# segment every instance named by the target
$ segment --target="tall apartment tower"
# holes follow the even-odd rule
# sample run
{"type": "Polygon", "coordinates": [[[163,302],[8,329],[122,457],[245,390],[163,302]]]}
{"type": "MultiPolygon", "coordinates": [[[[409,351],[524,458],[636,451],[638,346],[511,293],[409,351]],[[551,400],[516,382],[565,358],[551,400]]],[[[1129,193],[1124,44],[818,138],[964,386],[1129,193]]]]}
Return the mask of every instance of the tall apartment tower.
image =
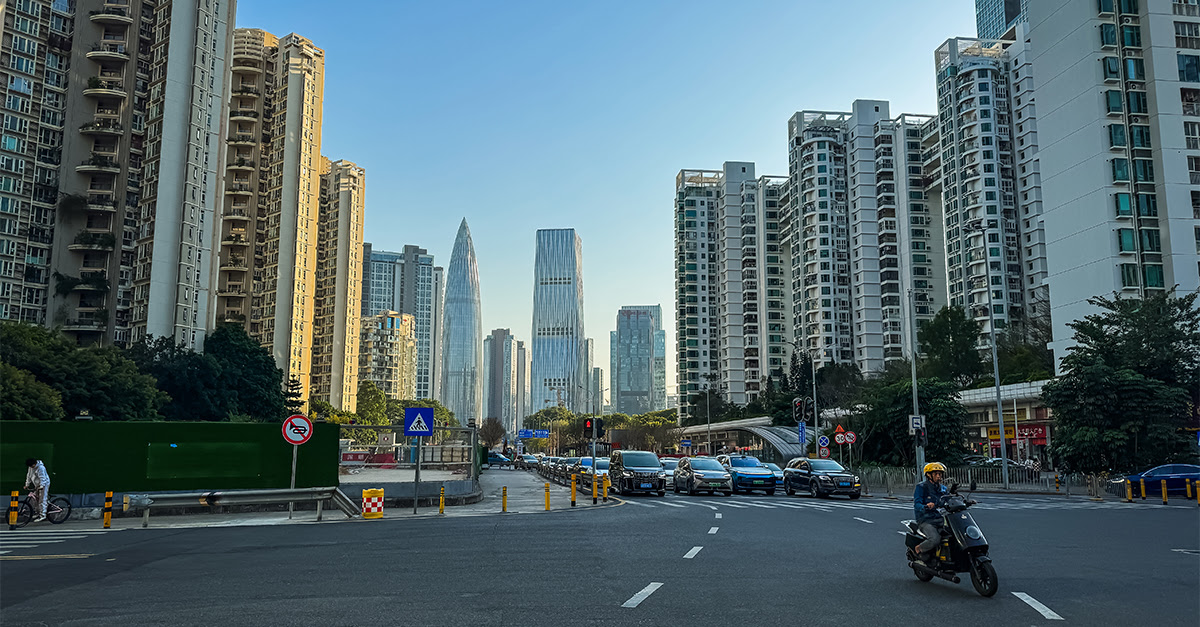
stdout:
{"type": "Polygon", "coordinates": [[[435,398],[436,366],[440,363],[443,268],[434,265],[434,257],[424,249],[407,244],[401,253],[373,250],[370,244],[364,244],[362,306],[363,315],[372,315],[389,309],[412,314],[416,322],[416,335],[418,343],[416,398],[435,398]]]}
{"type": "Polygon", "coordinates": [[[458,230],[446,274],[442,339],[441,402],[455,415],[461,424],[482,420],[484,411],[482,389],[484,375],[482,319],[477,261],[469,228],[464,217],[458,230]]]}
{"type": "Polygon", "coordinates": [[[346,411],[355,411],[358,385],[358,358],[361,308],[363,232],[365,205],[365,170],[352,162],[341,160],[333,162],[322,156],[320,184],[320,210],[316,245],[317,255],[313,332],[312,395],[346,411]]]}
{"type": "Polygon", "coordinates": [[[414,336],[415,323],[412,316],[393,311],[385,311],[375,315],[361,317],[361,344],[358,353],[358,372],[360,381],[373,383],[389,398],[400,400],[414,398],[416,369],[416,342],[414,336]]]}
{"type": "Polygon", "coordinates": [[[212,277],[215,271],[214,250],[218,250],[219,212],[224,192],[224,136],[229,99],[229,63],[232,52],[236,2],[219,3],[196,0],[165,0],[155,8],[155,38],[151,47],[149,97],[141,199],[138,217],[132,300],[132,333],[134,341],[147,337],[168,337],[195,350],[202,350],[206,330],[213,326],[215,296],[212,292],[212,277]]]}
{"type": "Polygon", "coordinates": [[[311,373],[321,182],[321,131],[325,53],[306,38],[293,34],[280,38],[259,29],[236,29],[231,69],[231,106],[226,165],[227,170],[217,293],[217,320],[245,322],[250,335],[271,351],[287,379],[298,381],[307,401],[311,373]]]}
{"type": "Polygon", "coordinates": [[[560,404],[575,412],[583,411],[587,402],[587,386],[591,372],[585,370],[587,359],[584,332],[582,244],[574,229],[539,229],[536,235],[534,282],[531,394],[532,409],[536,411],[560,404]]]}
{"type": "Polygon", "coordinates": [[[518,364],[517,341],[509,329],[495,329],[485,338],[483,343],[485,376],[484,381],[484,418],[497,418],[511,436],[518,428],[519,419],[518,410],[519,397],[518,386],[518,364]]]}
{"type": "Polygon", "coordinates": [[[523,425],[523,418],[535,412],[531,409],[530,396],[530,381],[531,353],[525,341],[517,341],[516,355],[515,360],[517,401],[516,402],[516,415],[519,422],[518,429],[523,425]]]}
{"type": "MultiPolygon", "coordinates": [[[[676,285],[676,333],[677,387],[680,398],[680,420],[685,421],[692,413],[692,397],[708,389],[718,390],[717,279],[717,203],[722,191],[722,171],[685,169],[676,175],[675,219],[676,285]]],[[[617,367],[613,366],[609,377],[615,380],[617,367]]],[[[612,397],[614,405],[617,399],[615,390],[612,397]]]]}
{"type": "MultiPolygon", "coordinates": [[[[760,385],[768,376],[778,380],[788,368],[788,356],[791,352],[790,301],[788,287],[790,260],[783,242],[784,237],[781,200],[785,199],[789,181],[785,176],[760,176],[755,182],[753,223],[748,215],[742,216],[745,223],[742,241],[744,258],[745,322],[747,381],[755,384],[748,400],[753,400],[761,389],[760,385]]],[[[666,408],[665,387],[655,393],[655,408],[666,408]]]]}
{"type": "Polygon", "coordinates": [[[788,232],[784,240],[789,252],[792,281],[792,332],[798,345],[820,366],[854,361],[851,315],[847,177],[846,164],[852,112],[801,111],[793,115],[788,121],[789,181],[788,232]]]}
{"type": "Polygon", "coordinates": [[[1053,331],[1052,347],[1059,361],[1073,342],[1069,323],[1096,311],[1085,301],[1092,296],[1116,293],[1123,297],[1140,298],[1172,288],[1183,294],[1200,288],[1200,23],[1200,11],[1195,2],[1156,0],[1106,0],[1102,1],[1064,0],[1051,7],[1030,3],[1030,36],[1034,45],[1033,66],[1040,76],[1037,88],[1046,234],[1053,331]]]}
{"type": "Polygon", "coordinates": [[[1044,315],[1046,295],[1045,255],[1034,92],[1024,23],[1012,30],[1015,40],[950,39],[938,48],[935,55],[939,107],[936,149],[929,139],[927,171],[937,179],[930,187],[940,192],[945,232],[948,304],[963,307],[981,327],[980,345],[987,346],[993,319],[999,332],[1031,315],[1044,315]]]}

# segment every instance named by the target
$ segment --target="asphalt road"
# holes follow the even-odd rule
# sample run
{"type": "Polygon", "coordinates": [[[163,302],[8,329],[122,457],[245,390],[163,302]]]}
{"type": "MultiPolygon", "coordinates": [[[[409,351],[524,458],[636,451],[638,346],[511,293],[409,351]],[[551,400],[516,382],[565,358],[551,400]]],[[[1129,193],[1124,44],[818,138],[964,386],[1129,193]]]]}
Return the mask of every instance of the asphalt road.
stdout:
{"type": "Polygon", "coordinates": [[[974,514],[990,542],[1001,590],[993,599],[979,598],[968,581],[920,583],[905,566],[899,521],[910,516],[905,502],[882,499],[837,500],[782,496],[686,497],[633,497],[618,506],[439,518],[394,516],[385,520],[276,526],[130,530],[92,534],[0,555],[0,620],[4,625],[67,624],[209,625],[213,624],[364,625],[769,625],[1060,624],[1197,625],[1200,621],[1200,509],[1194,505],[1094,504],[1082,499],[978,495],[982,505],[974,514]],[[1013,593],[1022,593],[1063,620],[1052,620],[1013,593]]]}

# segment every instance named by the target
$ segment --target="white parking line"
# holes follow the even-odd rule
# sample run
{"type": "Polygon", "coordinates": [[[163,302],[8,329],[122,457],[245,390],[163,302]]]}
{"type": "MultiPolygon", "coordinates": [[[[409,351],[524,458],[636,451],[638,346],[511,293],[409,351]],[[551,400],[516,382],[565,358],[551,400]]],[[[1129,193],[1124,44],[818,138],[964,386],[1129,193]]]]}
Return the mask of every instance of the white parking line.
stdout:
{"type": "Polygon", "coordinates": [[[703,546],[695,546],[684,555],[684,559],[692,559],[702,550],[703,546]]]}
{"type": "Polygon", "coordinates": [[[720,513],[716,513],[715,516],[716,519],[722,519],[722,514],[720,513]]]}
{"type": "Polygon", "coordinates": [[[636,607],[654,592],[664,584],[660,582],[651,582],[650,584],[634,595],[620,607],[632,608],[636,607]]]}
{"type": "Polygon", "coordinates": [[[1024,592],[1013,592],[1012,594],[1043,615],[1044,618],[1051,620],[1064,620],[1062,617],[1043,604],[1024,592]]]}
{"type": "Polygon", "coordinates": [[[714,526],[709,529],[708,534],[712,535],[717,533],[719,528],[719,527],[714,526]]]}
{"type": "Polygon", "coordinates": [[[862,522],[870,524],[874,524],[873,521],[858,517],[854,517],[854,519],[862,522]]]}

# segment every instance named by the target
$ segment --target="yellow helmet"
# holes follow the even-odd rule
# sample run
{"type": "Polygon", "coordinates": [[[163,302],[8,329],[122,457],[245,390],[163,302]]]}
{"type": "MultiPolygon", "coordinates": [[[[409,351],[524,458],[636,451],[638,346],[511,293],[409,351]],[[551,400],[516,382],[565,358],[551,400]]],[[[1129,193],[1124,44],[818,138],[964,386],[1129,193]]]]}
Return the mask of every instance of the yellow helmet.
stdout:
{"type": "Polygon", "coordinates": [[[933,462],[925,465],[923,471],[925,475],[931,472],[938,471],[944,473],[946,472],[946,467],[942,463],[938,462],[933,462]]]}

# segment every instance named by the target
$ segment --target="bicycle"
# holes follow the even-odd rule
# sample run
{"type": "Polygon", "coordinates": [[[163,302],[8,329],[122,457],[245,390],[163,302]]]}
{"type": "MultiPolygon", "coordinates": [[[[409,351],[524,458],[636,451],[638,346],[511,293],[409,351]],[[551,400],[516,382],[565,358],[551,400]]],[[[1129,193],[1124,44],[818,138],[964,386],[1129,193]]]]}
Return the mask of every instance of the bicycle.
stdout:
{"type": "MultiPolygon", "coordinates": [[[[71,511],[71,504],[65,497],[51,495],[47,504],[46,519],[53,524],[60,524],[68,519],[71,511]]],[[[31,490],[18,507],[15,527],[20,528],[25,526],[32,521],[37,510],[38,498],[36,492],[31,490]]]]}

